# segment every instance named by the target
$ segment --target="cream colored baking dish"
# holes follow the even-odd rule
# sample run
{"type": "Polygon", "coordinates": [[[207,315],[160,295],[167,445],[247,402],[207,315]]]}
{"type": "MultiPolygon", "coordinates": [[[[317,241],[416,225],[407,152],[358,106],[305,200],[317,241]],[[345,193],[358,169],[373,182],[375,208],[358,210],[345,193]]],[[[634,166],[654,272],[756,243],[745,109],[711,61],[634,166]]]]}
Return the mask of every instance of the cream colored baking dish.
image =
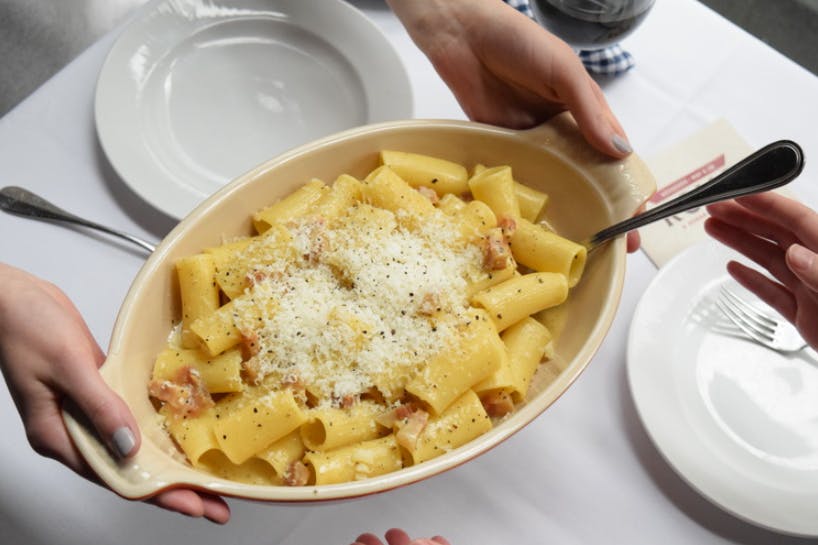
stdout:
{"type": "Polygon", "coordinates": [[[602,342],[617,311],[625,273],[625,240],[621,238],[591,254],[583,279],[571,293],[564,315],[566,325],[556,345],[556,358],[539,368],[527,401],[488,433],[457,449],[418,465],[372,479],[334,485],[295,487],[250,485],[224,480],[190,467],[165,432],[149,399],[147,386],[155,357],[166,344],[169,330],[180,314],[174,268],[175,260],[221,242],[226,237],[252,234],[251,213],[293,191],[313,177],[332,180],[343,172],[362,177],[377,165],[379,149],[391,149],[436,155],[468,166],[510,164],[516,180],[549,193],[548,219],[562,235],[580,241],[607,225],[631,216],[655,190],[655,182],[643,162],[635,154],[620,162],[601,155],[582,139],[571,116],[564,114],[535,129],[516,131],[471,122],[414,120],[370,125],[336,134],[277,156],[231,182],[195,209],[160,244],[137,275],[122,306],[114,328],[107,360],[101,370],[106,382],[124,398],[138,420],[143,443],[138,454],[123,462],[116,461],[86,425],[65,414],[68,429],[83,455],[106,484],[125,498],[144,498],[170,487],[193,487],[217,494],[271,501],[304,502],[355,497],[380,492],[425,479],[473,459],[527,425],[564,393],[592,358],[602,342]]]}

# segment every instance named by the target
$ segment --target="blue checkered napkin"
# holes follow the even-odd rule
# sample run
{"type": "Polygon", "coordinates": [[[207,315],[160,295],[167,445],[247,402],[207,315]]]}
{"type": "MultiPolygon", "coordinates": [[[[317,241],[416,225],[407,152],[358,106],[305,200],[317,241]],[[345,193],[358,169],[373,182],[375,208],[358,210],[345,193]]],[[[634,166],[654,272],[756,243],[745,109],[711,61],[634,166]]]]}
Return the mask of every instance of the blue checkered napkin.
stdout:
{"type": "MultiPolygon", "coordinates": [[[[619,43],[609,47],[597,50],[583,50],[578,52],[579,56],[585,67],[590,73],[609,76],[616,76],[626,72],[636,64],[631,54],[621,48],[619,43]]],[[[526,15],[533,18],[533,12],[528,0],[505,0],[506,3],[526,15]]]]}
{"type": "Polygon", "coordinates": [[[533,18],[533,13],[528,0],[505,0],[505,2],[519,11],[528,16],[533,18]]]}
{"type": "Polygon", "coordinates": [[[635,65],[634,59],[630,53],[622,49],[619,44],[615,44],[606,48],[597,50],[582,50],[578,53],[581,60],[586,68],[589,72],[602,75],[613,76],[619,75],[626,72],[635,65]]]}

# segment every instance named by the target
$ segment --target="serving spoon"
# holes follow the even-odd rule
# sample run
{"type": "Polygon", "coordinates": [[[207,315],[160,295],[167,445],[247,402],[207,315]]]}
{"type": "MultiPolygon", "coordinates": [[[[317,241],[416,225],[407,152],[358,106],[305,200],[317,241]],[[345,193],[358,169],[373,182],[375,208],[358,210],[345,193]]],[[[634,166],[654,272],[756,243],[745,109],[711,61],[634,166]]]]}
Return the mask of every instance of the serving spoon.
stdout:
{"type": "MultiPolygon", "coordinates": [[[[594,250],[613,238],[632,230],[681,212],[715,202],[769,190],[782,186],[796,178],[804,167],[803,151],[798,144],[787,140],[781,140],[770,144],[751,154],[738,163],[706,183],[662,205],[601,230],[584,242],[589,252],[594,250]]],[[[83,219],[60,208],[28,190],[13,185],[0,189],[0,208],[13,214],[45,220],[50,220],[74,224],[103,232],[131,242],[151,252],[155,251],[155,245],[135,236],[83,219]]]]}
{"type": "Polygon", "coordinates": [[[804,163],[803,151],[799,145],[789,140],[781,140],[772,143],[749,155],[711,180],[661,205],[610,226],[597,232],[584,242],[589,252],[594,250],[611,239],[645,225],[688,210],[716,202],[774,189],[788,183],[797,177],[803,169],[804,163]]]}

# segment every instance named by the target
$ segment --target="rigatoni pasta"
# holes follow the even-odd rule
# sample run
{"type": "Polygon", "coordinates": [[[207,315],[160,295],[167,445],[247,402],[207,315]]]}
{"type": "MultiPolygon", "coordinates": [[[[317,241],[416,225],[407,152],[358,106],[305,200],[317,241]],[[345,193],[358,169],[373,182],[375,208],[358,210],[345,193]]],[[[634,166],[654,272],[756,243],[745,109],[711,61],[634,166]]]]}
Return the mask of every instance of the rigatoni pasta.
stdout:
{"type": "Polygon", "coordinates": [[[585,254],[581,246],[538,225],[549,197],[514,181],[511,166],[474,167],[471,177],[464,165],[416,153],[383,150],[380,165],[361,179],[341,172],[331,185],[315,178],[284,199],[266,205],[252,215],[255,233],[205,249],[176,263],[183,312],[166,348],[157,356],[148,390],[168,431],[191,465],[218,476],[255,484],[322,485],[374,477],[434,458],[483,434],[525,398],[532,379],[553,338],[549,330],[532,316],[563,303],[583,272],[585,254]]]}

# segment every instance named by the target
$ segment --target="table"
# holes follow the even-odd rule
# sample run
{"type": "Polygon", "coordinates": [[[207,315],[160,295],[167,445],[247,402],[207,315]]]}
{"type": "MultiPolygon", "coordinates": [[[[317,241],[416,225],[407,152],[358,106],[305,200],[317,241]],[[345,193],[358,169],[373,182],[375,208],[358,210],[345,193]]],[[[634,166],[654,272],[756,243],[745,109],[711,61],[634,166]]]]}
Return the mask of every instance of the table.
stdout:
{"type": "MultiPolygon", "coordinates": [[[[234,519],[225,527],[185,518],[139,503],[129,502],[79,478],[58,463],[36,456],[30,448],[7,390],[0,388],[0,428],[4,433],[4,463],[0,464],[0,535],[4,543],[27,544],[145,543],[346,544],[362,531],[402,527],[415,535],[443,534],[456,545],[504,543],[577,543],[749,544],[810,542],[769,532],[732,517],[698,495],[665,462],[647,436],[637,416],[625,379],[625,346],[634,306],[656,271],[644,254],[631,254],[620,311],[596,358],[569,391],[533,424],[473,462],[425,482],[370,498],[311,506],[280,506],[230,500],[234,519]]],[[[818,154],[818,79],[694,0],[663,0],[624,46],[634,54],[638,66],[625,76],[600,82],[637,151],[646,157],[678,141],[717,118],[726,117],[755,148],[782,137],[800,142],[808,158],[818,154]]],[[[140,201],[113,172],[97,142],[93,120],[94,80],[120,28],[101,39],[0,121],[0,177],[4,184],[24,185],[50,198],[72,212],[147,238],[160,238],[175,223],[140,201]]],[[[0,213],[0,259],[56,283],[75,301],[101,346],[106,346],[118,307],[145,257],[141,252],[104,238],[0,213]]],[[[386,32],[405,61],[415,94],[417,118],[465,118],[453,97],[383,3],[369,0],[354,2],[386,32]]],[[[818,206],[818,166],[808,160],[803,176],[789,187],[807,203],[818,206]]]]}

